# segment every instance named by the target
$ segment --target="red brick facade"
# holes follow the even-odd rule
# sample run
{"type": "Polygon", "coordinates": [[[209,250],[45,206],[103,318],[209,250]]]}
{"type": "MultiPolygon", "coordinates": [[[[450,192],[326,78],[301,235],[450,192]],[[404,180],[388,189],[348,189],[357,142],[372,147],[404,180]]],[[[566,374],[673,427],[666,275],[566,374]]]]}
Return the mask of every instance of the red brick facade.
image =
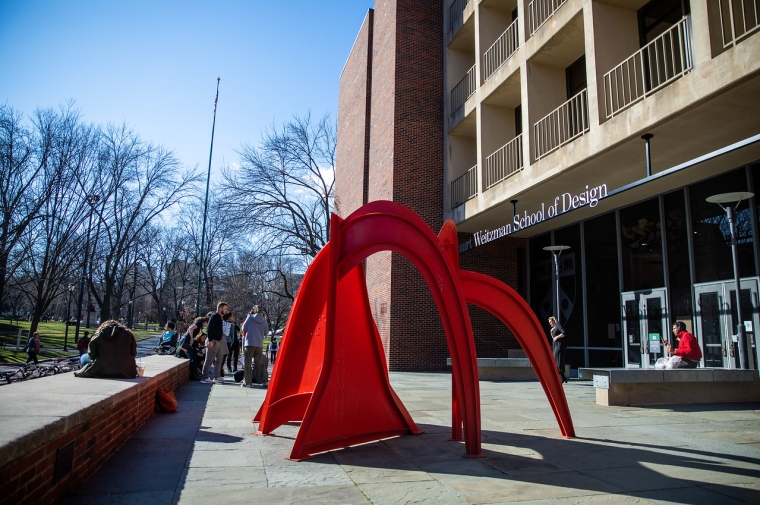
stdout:
{"type": "MultiPolygon", "coordinates": [[[[0,468],[0,503],[17,505],[29,503],[42,504],[59,503],[62,498],[72,493],[134,433],[152,416],[155,410],[155,396],[158,389],[164,387],[174,391],[189,380],[189,368],[184,360],[174,368],[147,380],[126,392],[118,402],[83,422],[80,418],[87,418],[88,412],[83,412],[79,419],[61,419],[60,423],[74,425],[65,427],[62,434],[43,444],[32,452],[0,468]],[[74,451],[72,469],[55,482],[54,477],[58,449],[74,440],[74,451]]],[[[84,382],[92,379],[80,379],[84,382]]]]}
{"type": "MultiPolygon", "coordinates": [[[[376,0],[374,10],[365,19],[340,79],[336,198],[339,214],[345,217],[365,201],[390,200],[403,204],[416,212],[437,232],[443,224],[444,103],[443,60],[443,6],[438,0],[376,0]],[[369,110],[361,107],[368,97],[369,110]],[[362,145],[365,149],[363,157],[357,152],[362,145]]],[[[372,256],[365,262],[370,303],[391,370],[421,371],[444,370],[449,353],[437,308],[421,275],[407,259],[395,253],[383,252],[372,256]]],[[[517,249],[525,247],[523,241],[506,239],[463,254],[461,267],[491,275],[517,288],[517,249]]],[[[507,348],[520,348],[507,329],[487,313],[475,309],[471,311],[478,355],[488,357],[507,356],[507,348]]]]}

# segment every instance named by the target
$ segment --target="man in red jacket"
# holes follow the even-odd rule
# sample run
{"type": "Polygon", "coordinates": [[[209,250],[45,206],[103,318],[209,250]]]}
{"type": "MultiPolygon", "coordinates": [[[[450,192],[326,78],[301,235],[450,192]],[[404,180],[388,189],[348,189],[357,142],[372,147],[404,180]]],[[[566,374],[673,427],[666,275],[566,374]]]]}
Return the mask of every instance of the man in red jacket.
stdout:
{"type": "Polygon", "coordinates": [[[685,323],[681,321],[676,321],[673,325],[672,329],[678,343],[678,348],[674,351],[671,345],[667,347],[667,352],[673,355],[679,356],[682,360],[678,368],[696,368],[702,357],[702,353],[697,340],[692,334],[687,331],[685,323]]]}

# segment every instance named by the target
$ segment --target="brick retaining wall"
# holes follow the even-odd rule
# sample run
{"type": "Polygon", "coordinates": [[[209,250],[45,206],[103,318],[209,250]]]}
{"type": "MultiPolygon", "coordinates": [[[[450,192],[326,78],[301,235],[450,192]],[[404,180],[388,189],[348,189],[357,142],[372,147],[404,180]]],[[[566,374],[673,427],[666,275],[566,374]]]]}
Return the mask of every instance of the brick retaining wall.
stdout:
{"type": "Polygon", "coordinates": [[[74,491],[132,435],[153,415],[155,407],[155,393],[162,386],[174,391],[189,380],[189,369],[187,361],[168,356],[153,356],[145,358],[147,377],[135,379],[91,379],[77,378],[70,373],[0,387],[0,419],[5,429],[0,436],[0,503],[17,505],[26,503],[53,504],[74,491]],[[65,467],[67,444],[74,442],[71,470],[56,477],[56,460],[58,454],[65,467]]]}

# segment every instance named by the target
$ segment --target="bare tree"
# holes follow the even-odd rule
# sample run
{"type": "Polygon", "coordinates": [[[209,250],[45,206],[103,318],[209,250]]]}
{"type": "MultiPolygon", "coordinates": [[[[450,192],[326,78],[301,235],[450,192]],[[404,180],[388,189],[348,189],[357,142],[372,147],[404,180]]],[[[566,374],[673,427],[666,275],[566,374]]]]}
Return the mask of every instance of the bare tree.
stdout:
{"type": "MultiPolygon", "coordinates": [[[[234,251],[240,230],[235,230],[229,223],[229,218],[226,212],[229,198],[221,198],[219,190],[215,189],[209,197],[209,202],[203,263],[200,267],[202,277],[203,291],[200,305],[202,313],[215,307],[218,285],[221,279],[227,275],[224,268],[226,258],[234,251]]],[[[203,211],[201,201],[194,204],[186,205],[177,220],[183,235],[183,241],[188,249],[193,262],[197,267],[200,257],[203,211]]],[[[197,282],[197,268],[194,281],[197,282]]]]}
{"type": "Polygon", "coordinates": [[[76,174],[91,170],[93,162],[93,146],[96,135],[95,128],[80,123],[78,114],[69,108],[57,112],[50,110],[36,111],[37,124],[56,124],[50,154],[43,170],[38,176],[46,190],[39,213],[39,219],[33,221],[20,243],[22,260],[21,269],[27,282],[23,287],[32,305],[30,333],[36,331],[39,322],[54,299],[66,291],[67,287],[76,276],[75,272],[84,242],[81,232],[82,225],[87,215],[85,198],[76,188],[76,174]]]}
{"type": "MultiPolygon", "coordinates": [[[[171,292],[168,288],[170,284],[170,276],[179,259],[183,255],[183,251],[177,247],[177,243],[174,237],[175,230],[167,230],[158,225],[150,225],[145,231],[139,249],[138,257],[144,266],[144,269],[138,277],[138,281],[141,286],[154,302],[161,316],[168,319],[170,314],[178,312],[176,306],[172,308],[170,303],[165,315],[163,309],[171,299],[171,292]]],[[[162,324],[168,322],[162,320],[162,324]]]]}
{"type": "Polygon", "coordinates": [[[25,125],[22,114],[7,105],[0,105],[0,301],[5,293],[5,286],[17,265],[9,264],[12,253],[32,222],[38,218],[38,213],[44,201],[40,196],[41,185],[39,175],[44,170],[51,152],[53,140],[60,125],[56,118],[43,114],[38,114],[34,119],[32,129],[25,125]]]}
{"type": "Polygon", "coordinates": [[[129,262],[125,261],[150,223],[189,194],[195,174],[191,171],[182,171],[176,158],[172,152],[141,140],[139,136],[125,126],[116,127],[110,124],[102,134],[98,168],[92,181],[84,184],[89,189],[89,194],[96,194],[101,197],[94,209],[98,219],[98,231],[95,238],[98,255],[94,263],[97,267],[100,287],[91,282],[90,289],[100,308],[101,320],[109,319],[118,308],[115,292],[120,275],[129,262]]]}
{"type": "Polygon", "coordinates": [[[232,218],[255,232],[264,249],[277,255],[301,258],[305,265],[319,252],[329,239],[330,215],[333,203],[336,136],[335,126],[327,114],[315,124],[308,113],[305,117],[295,117],[278,130],[273,128],[265,132],[259,146],[245,145],[240,150],[241,161],[239,170],[224,169],[223,174],[229,182],[228,192],[231,196],[227,210],[232,218]]]}

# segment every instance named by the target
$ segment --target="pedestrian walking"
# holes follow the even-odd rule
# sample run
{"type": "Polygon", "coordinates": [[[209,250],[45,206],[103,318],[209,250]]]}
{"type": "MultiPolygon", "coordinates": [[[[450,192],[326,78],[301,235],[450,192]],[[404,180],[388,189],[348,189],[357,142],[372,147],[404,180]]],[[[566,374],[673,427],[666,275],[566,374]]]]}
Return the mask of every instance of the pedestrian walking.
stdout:
{"type": "Polygon", "coordinates": [[[267,352],[269,357],[269,361],[272,365],[275,363],[276,355],[278,351],[278,347],[279,347],[276,336],[273,336],[268,346],[267,352]]]}
{"type": "Polygon", "coordinates": [[[209,374],[212,364],[215,368],[215,381],[220,383],[224,382],[222,369],[224,357],[227,350],[226,342],[223,331],[223,317],[227,312],[227,303],[223,302],[219,302],[217,306],[217,311],[213,313],[209,319],[207,328],[208,340],[206,354],[202,374],[202,378],[201,382],[205,384],[211,384],[215,382],[209,379],[209,374]]]}
{"type": "Polygon", "coordinates": [[[249,313],[242,327],[244,338],[244,380],[242,384],[243,387],[251,387],[254,381],[260,384],[265,388],[268,384],[268,379],[267,360],[263,353],[263,345],[264,339],[268,331],[268,324],[265,312],[256,304],[249,313]]]}
{"type": "Polygon", "coordinates": [[[567,347],[564,330],[555,317],[551,316],[548,320],[551,328],[551,332],[553,352],[555,360],[562,382],[567,384],[568,380],[565,374],[567,347]]]}
{"type": "Polygon", "coordinates": [[[28,353],[28,357],[26,361],[27,365],[32,360],[36,366],[38,363],[38,355],[40,351],[40,348],[45,346],[40,342],[40,336],[38,332],[34,332],[27,342],[26,352],[28,353]]]}

